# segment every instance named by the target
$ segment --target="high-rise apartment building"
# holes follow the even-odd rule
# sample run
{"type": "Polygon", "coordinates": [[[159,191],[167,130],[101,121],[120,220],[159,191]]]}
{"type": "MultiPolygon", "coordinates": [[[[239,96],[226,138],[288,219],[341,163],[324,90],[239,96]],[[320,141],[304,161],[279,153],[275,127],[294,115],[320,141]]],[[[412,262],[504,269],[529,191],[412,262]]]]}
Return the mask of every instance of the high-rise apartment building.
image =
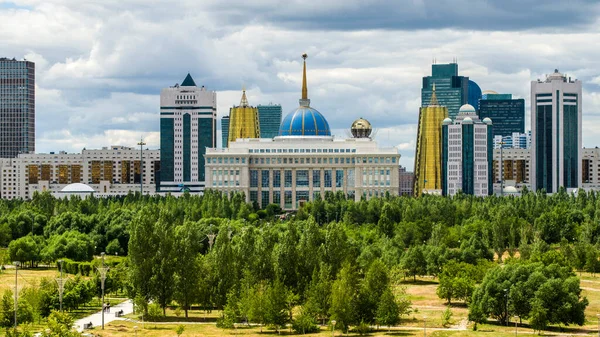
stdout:
{"type": "Polygon", "coordinates": [[[440,105],[448,108],[448,113],[450,118],[455,118],[459,111],[460,107],[468,102],[469,77],[458,76],[458,63],[451,63],[449,64],[432,64],[432,76],[423,77],[421,96],[421,106],[424,107],[431,101],[431,97],[433,90],[433,86],[435,83],[437,99],[440,105]]]}
{"type": "Polygon", "coordinates": [[[442,147],[441,142],[442,138],[441,133],[441,129],[442,121],[448,117],[448,109],[438,103],[436,95],[436,89],[434,84],[432,92],[431,100],[427,106],[420,108],[419,114],[414,171],[414,181],[413,196],[419,196],[423,193],[432,194],[440,194],[442,189],[442,166],[441,155],[442,147]]]}
{"type": "Polygon", "coordinates": [[[258,114],[258,109],[249,105],[246,94],[244,89],[239,106],[235,106],[230,109],[228,138],[227,148],[230,143],[242,138],[260,138],[260,132],[258,114]]]}
{"type": "Polygon", "coordinates": [[[161,161],[160,184],[160,192],[178,192],[186,189],[192,192],[202,192],[205,186],[205,156],[206,148],[216,148],[216,91],[207,91],[204,86],[198,87],[189,73],[181,84],[161,90],[160,123],[161,161]]]}
{"type": "Polygon", "coordinates": [[[484,94],[480,101],[479,112],[479,119],[489,118],[493,121],[494,125],[493,131],[495,136],[510,136],[514,133],[525,133],[525,103],[524,99],[513,99],[511,94],[484,94]]]}
{"type": "Polygon", "coordinates": [[[453,195],[461,191],[466,194],[481,196],[491,195],[493,189],[492,180],[492,158],[493,154],[492,141],[492,121],[488,118],[480,121],[476,113],[475,108],[468,104],[461,107],[457,117],[453,122],[449,117],[444,120],[442,126],[442,174],[443,180],[442,185],[443,195],[453,195]]]}
{"type": "Polygon", "coordinates": [[[281,105],[269,103],[268,105],[258,105],[258,112],[260,124],[260,138],[273,138],[278,136],[279,129],[282,119],[282,109],[281,105]]]}
{"type": "Polygon", "coordinates": [[[228,143],[229,125],[229,116],[223,116],[221,119],[222,142],[222,148],[224,148],[228,147],[228,143]]]}
{"type": "Polygon", "coordinates": [[[33,153],[35,150],[35,63],[28,61],[18,61],[14,59],[0,58],[0,158],[13,158],[17,157],[19,153],[33,153]]]}
{"type": "Polygon", "coordinates": [[[570,189],[581,187],[582,130],[582,82],[567,77],[555,70],[553,74],[549,75],[544,81],[539,80],[531,82],[531,92],[532,162],[531,184],[533,190],[544,190],[549,193],[556,193],[561,186],[570,189]]]}

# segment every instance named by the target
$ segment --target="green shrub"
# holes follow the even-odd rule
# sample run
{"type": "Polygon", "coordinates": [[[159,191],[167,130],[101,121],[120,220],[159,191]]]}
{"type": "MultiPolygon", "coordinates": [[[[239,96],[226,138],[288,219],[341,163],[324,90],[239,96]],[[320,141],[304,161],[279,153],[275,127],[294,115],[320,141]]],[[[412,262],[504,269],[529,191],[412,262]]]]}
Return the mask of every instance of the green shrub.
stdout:
{"type": "Polygon", "coordinates": [[[156,321],[160,319],[163,315],[163,311],[157,303],[150,303],[148,307],[148,314],[147,316],[149,321],[156,321]]]}
{"type": "Polygon", "coordinates": [[[299,334],[314,333],[319,331],[319,327],[317,326],[316,321],[313,316],[303,313],[302,313],[292,322],[292,327],[295,332],[299,334]]]}

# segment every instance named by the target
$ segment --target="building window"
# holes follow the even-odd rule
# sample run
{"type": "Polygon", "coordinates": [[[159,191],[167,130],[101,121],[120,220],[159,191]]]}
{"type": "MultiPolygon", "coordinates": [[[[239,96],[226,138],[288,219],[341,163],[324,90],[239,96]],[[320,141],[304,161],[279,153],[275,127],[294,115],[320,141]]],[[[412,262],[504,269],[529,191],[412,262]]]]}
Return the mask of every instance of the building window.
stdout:
{"type": "Polygon", "coordinates": [[[250,191],[250,202],[252,203],[257,202],[258,204],[258,191],[250,191]]]}
{"type": "Polygon", "coordinates": [[[261,208],[266,208],[266,207],[269,203],[269,191],[264,191],[264,189],[261,193],[261,208]]]}
{"type": "Polygon", "coordinates": [[[261,187],[266,188],[270,187],[269,186],[269,170],[262,170],[261,173],[261,187]]]}
{"type": "Polygon", "coordinates": [[[292,171],[290,170],[285,170],[284,173],[285,177],[284,175],[285,183],[285,187],[292,187],[292,171]]]}
{"type": "Polygon", "coordinates": [[[332,187],[332,170],[324,170],[324,186],[325,188],[329,188],[332,187]]]}
{"type": "Polygon", "coordinates": [[[336,187],[340,188],[343,187],[344,175],[344,171],[342,170],[336,170],[336,187]]]}
{"type": "Polygon", "coordinates": [[[250,187],[258,187],[258,170],[250,170],[250,187]]]}
{"type": "MultiPolygon", "coordinates": [[[[292,208],[292,191],[285,191],[284,196],[284,208],[288,209],[292,208]]],[[[291,175],[291,172],[290,173],[291,175]]]]}
{"type": "Polygon", "coordinates": [[[321,186],[320,181],[321,171],[319,170],[313,170],[313,188],[318,188],[321,186]]]}
{"type": "Polygon", "coordinates": [[[276,188],[277,188],[281,187],[281,171],[279,170],[274,170],[273,173],[273,187],[276,188]]]}
{"type": "Polygon", "coordinates": [[[273,191],[273,203],[279,205],[281,204],[281,192],[279,191],[273,191]]]}
{"type": "Polygon", "coordinates": [[[296,173],[296,186],[299,187],[308,187],[309,185],[309,183],[308,170],[297,170],[296,173]]]}

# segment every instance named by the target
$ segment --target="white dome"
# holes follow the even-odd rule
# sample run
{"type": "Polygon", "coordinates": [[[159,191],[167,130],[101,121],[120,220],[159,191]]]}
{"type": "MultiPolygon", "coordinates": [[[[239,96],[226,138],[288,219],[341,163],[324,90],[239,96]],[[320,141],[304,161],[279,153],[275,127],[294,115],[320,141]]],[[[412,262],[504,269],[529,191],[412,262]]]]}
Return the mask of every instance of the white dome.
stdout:
{"type": "Polygon", "coordinates": [[[503,190],[504,193],[512,193],[510,194],[518,193],[518,191],[516,187],[512,186],[506,186],[503,190]]]}
{"type": "Polygon", "coordinates": [[[442,123],[444,124],[442,125],[450,125],[452,123],[452,119],[449,118],[445,118],[442,123]]]}
{"type": "Polygon", "coordinates": [[[79,183],[73,183],[64,187],[60,192],[63,193],[92,193],[96,191],[91,187],[85,184],[79,183]]]}
{"type": "Polygon", "coordinates": [[[490,125],[492,124],[492,120],[489,118],[487,117],[483,119],[483,123],[490,125]]]}
{"type": "Polygon", "coordinates": [[[462,124],[473,124],[473,122],[472,118],[468,117],[465,117],[462,122],[462,124]]]}
{"type": "Polygon", "coordinates": [[[475,109],[472,105],[468,104],[464,104],[466,105],[462,105],[459,110],[459,114],[475,115],[476,114],[476,110],[475,109]]]}

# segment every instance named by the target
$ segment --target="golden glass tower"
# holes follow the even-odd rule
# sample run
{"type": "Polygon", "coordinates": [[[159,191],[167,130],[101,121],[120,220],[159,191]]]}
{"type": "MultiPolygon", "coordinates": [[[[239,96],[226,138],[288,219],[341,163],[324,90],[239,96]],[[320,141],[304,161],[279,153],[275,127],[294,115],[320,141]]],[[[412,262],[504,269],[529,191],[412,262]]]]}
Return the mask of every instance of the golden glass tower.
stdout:
{"type": "Polygon", "coordinates": [[[442,159],[441,154],[442,128],[441,128],[443,120],[448,117],[448,108],[439,105],[435,92],[435,85],[434,85],[430,102],[428,106],[420,108],[416,148],[414,173],[415,171],[414,188],[414,196],[419,196],[426,192],[432,194],[441,193],[442,187],[442,159]]]}
{"type": "Polygon", "coordinates": [[[239,138],[260,138],[260,129],[258,112],[258,108],[249,105],[246,95],[245,90],[243,90],[241,101],[239,106],[235,107],[235,106],[230,109],[229,120],[229,126],[228,143],[234,141],[239,138]]]}

